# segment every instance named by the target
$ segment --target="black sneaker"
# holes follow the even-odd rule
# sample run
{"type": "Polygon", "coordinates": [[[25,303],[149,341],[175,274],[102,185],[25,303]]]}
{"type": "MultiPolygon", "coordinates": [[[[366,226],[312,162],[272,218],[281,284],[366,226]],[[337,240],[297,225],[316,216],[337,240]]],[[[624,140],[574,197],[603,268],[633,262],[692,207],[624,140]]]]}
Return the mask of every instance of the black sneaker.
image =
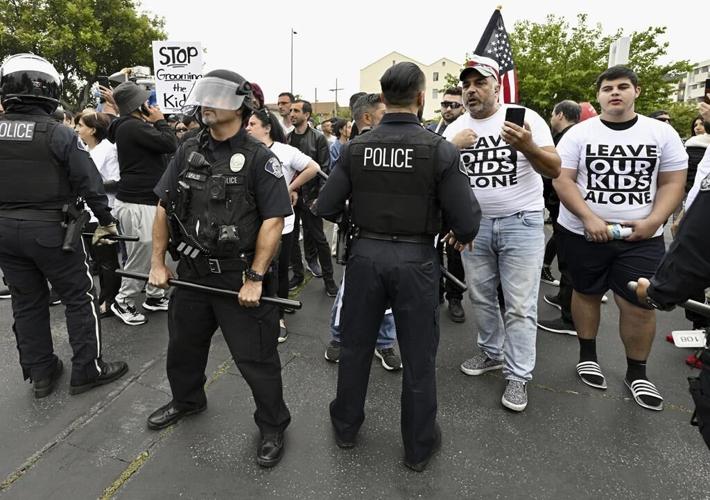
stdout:
{"type": "Polygon", "coordinates": [[[306,261],[306,269],[316,278],[322,278],[323,276],[322,269],[319,262],[317,258],[306,261]]]}
{"type": "Polygon", "coordinates": [[[341,345],[339,341],[331,340],[325,352],[325,358],[326,360],[334,363],[338,363],[341,350],[341,345]]]}
{"type": "Polygon", "coordinates": [[[549,304],[561,311],[562,307],[559,296],[557,295],[551,295],[545,294],[544,297],[544,301],[549,304]]]}
{"type": "Polygon", "coordinates": [[[144,324],[147,322],[147,318],[136,310],[134,306],[126,305],[124,306],[120,305],[116,302],[111,304],[110,308],[116,316],[118,318],[126,324],[130,326],[135,326],[144,324]]]}
{"type": "Polygon", "coordinates": [[[457,323],[461,323],[465,322],[465,313],[463,308],[461,304],[461,299],[457,298],[449,299],[448,312],[449,316],[451,320],[457,323]]]}
{"type": "Polygon", "coordinates": [[[336,297],[338,292],[338,287],[334,280],[331,278],[325,278],[324,281],[325,288],[326,294],[330,297],[336,297]]]}
{"type": "Polygon", "coordinates": [[[289,291],[291,291],[295,290],[302,285],[304,281],[304,277],[302,276],[298,276],[295,275],[290,279],[289,284],[289,291]]]}
{"type": "Polygon", "coordinates": [[[150,311],[167,311],[169,304],[169,298],[165,297],[148,297],[142,305],[143,308],[150,311]]]}
{"type": "Polygon", "coordinates": [[[389,371],[394,371],[398,370],[402,368],[402,364],[401,359],[397,354],[394,348],[387,348],[379,349],[379,348],[375,350],[375,354],[381,361],[382,366],[389,371]]]}
{"type": "Polygon", "coordinates": [[[551,271],[549,266],[543,266],[541,273],[541,281],[548,284],[559,287],[560,283],[559,280],[555,279],[551,271]]]}
{"type": "Polygon", "coordinates": [[[11,297],[11,293],[9,289],[5,288],[4,289],[0,289],[0,299],[10,299],[11,297]]]}
{"type": "Polygon", "coordinates": [[[540,329],[554,333],[576,336],[577,332],[575,327],[573,323],[567,321],[560,317],[556,319],[550,320],[538,320],[537,325],[540,329]]]}

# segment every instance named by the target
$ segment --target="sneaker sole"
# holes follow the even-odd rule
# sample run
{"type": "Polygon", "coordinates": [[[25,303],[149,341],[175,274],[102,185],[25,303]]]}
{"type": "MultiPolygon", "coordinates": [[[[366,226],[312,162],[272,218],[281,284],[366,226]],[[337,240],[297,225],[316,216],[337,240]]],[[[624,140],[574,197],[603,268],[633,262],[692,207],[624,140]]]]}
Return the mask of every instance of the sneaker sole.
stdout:
{"type": "Polygon", "coordinates": [[[77,386],[70,386],[69,393],[72,395],[76,395],[81,394],[99,386],[108,384],[117,380],[123,376],[128,372],[128,367],[126,364],[123,369],[110,378],[109,379],[97,380],[88,384],[77,386]]]}
{"type": "Polygon", "coordinates": [[[142,306],[145,309],[151,311],[168,311],[168,306],[153,306],[146,304],[148,303],[143,303],[142,306]]]}
{"type": "Polygon", "coordinates": [[[503,396],[501,400],[502,405],[506,408],[513,411],[517,412],[521,412],[525,410],[527,406],[527,403],[523,404],[516,404],[509,401],[503,396]]]}
{"type": "Polygon", "coordinates": [[[329,362],[333,363],[337,363],[339,362],[339,358],[337,359],[333,359],[329,358],[326,351],[324,354],[324,358],[329,362]]]}
{"type": "Polygon", "coordinates": [[[499,365],[494,365],[490,367],[479,369],[474,370],[466,368],[461,364],[460,369],[464,374],[471,376],[475,376],[483,374],[490,371],[498,370],[504,368],[502,363],[499,365]]]}
{"type": "Polygon", "coordinates": [[[552,281],[544,279],[541,279],[541,282],[554,286],[559,287],[560,285],[560,284],[559,280],[554,280],[552,281]]]}
{"type": "Polygon", "coordinates": [[[561,305],[558,304],[551,301],[546,297],[544,296],[543,298],[546,303],[556,308],[561,311],[562,309],[561,305]]]}
{"type": "Polygon", "coordinates": [[[577,332],[575,330],[559,329],[555,329],[548,327],[541,325],[543,324],[537,323],[538,328],[543,330],[546,331],[559,334],[564,334],[572,336],[577,336],[577,332]]]}
{"type": "Polygon", "coordinates": [[[393,367],[387,364],[386,363],[384,359],[379,353],[379,352],[375,351],[375,353],[376,357],[380,359],[382,367],[388,371],[396,371],[402,369],[401,363],[399,367],[393,367]]]}
{"type": "Polygon", "coordinates": [[[114,310],[114,305],[113,303],[110,307],[116,318],[117,318],[129,326],[138,326],[144,324],[148,322],[147,317],[145,320],[141,321],[135,321],[127,320],[123,318],[120,312],[115,309],[114,310]]]}

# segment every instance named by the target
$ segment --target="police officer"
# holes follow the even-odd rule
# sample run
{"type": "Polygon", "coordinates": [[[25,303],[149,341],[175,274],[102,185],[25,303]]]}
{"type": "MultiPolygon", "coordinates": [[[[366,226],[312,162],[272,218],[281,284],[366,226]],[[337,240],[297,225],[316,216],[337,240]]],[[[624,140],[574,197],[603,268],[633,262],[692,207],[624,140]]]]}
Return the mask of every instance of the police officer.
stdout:
{"type": "Polygon", "coordinates": [[[194,109],[206,129],[180,146],[155,190],[160,199],[153,228],[153,252],[149,282],[155,286],[166,287],[171,274],[164,261],[169,239],[180,259],[177,271],[181,279],[227,289],[239,290],[239,300],[180,288],[173,293],[168,310],[169,341],[167,359],[167,373],[173,396],[172,401],[158,409],[148,419],[148,427],[155,430],[167,427],[183,417],[206,410],[205,371],[212,334],[220,327],[237,366],[252,391],[256,405],[255,420],[262,434],[256,459],[262,467],[273,467],[283,455],[283,433],[291,419],[282,395],[281,365],[277,349],[279,318],[277,306],[258,302],[263,293],[274,294],[276,282],[268,271],[280,241],[284,217],[293,213],[279,160],[263,145],[246,134],[246,126],[253,106],[250,84],[239,75],[229,70],[213,70],[196,83],[187,101],[187,107],[194,109]]]}
{"type": "Polygon", "coordinates": [[[0,100],[7,113],[0,115],[0,267],[11,292],[15,334],[24,378],[32,381],[35,398],[41,398],[50,395],[63,369],[62,361],[54,354],[50,329],[48,280],[66,307],[67,330],[73,351],[70,394],[78,394],[120,378],[128,369],[125,362],[106,363],[101,356],[101,331],[93,281],[86,262],[86,252],[80,237],[81,228],[74,228],[79,237],[66,243],[62,222],[66,222],[63,207],[75,207],[79,195],[84,198],[100,222],[94,236],[95,243],[104,235],[117,233],[100,176],[87,151],[80,146],[73,131],[54,121],[52,114],[58,106],[62,88],[59,74],[47,60],[31,54],[18,54],[8,57],[0,68],[0,100]]]}
{"type": "MultiPolygon", "coordinates": [[[[710,234],[707,230],[707,221],[710,214],[710,174],[700,182],[697,196],[683,218],[676,237],[650,281],[644,278],[639,279],[637,293],[640,301],[646,301],[651,307],[666,310],[695,296],[702,295],[705,289],[710,286],[710,234]]],[[[699,378],[689,378],[691,393],[696,404],[694,423],[698,425],[704,440],[710,449],[710,349],[706,347],[701,356],[703,367],[699,378]]]]}
{"type": "Polygon", "coordinates": [[[480,211],[460,162],[457,149],[435,134],[422,128],[418,116],[424,107],[425,75],[415,64],[404,62],[390,67],[380,79],[382,94],[387,110],[379,127],[345,145],[338,167],[334,169],[318,200],[318,213],[332,221],[343,211],[346,199],[351,198],[352,219],[359,233],[352,247],[345,274],[345,292],[341,319],[342,347],[339,363],[337,394],[329,408],[337,442],[340,448],[353,448],[358,431],[364,420],[364,406],[370,367],[379,327],[385,309],[391,305],[396,323],[403,364],[401,424],[406,466],[421,472],[440,445],[441,433],[436,418],[435,360],[439,337],[438,316],[438,289],[440,266],[433,240],[444,220],[452,230],[458,248],[472,241],[477,231],[480,211]]]}

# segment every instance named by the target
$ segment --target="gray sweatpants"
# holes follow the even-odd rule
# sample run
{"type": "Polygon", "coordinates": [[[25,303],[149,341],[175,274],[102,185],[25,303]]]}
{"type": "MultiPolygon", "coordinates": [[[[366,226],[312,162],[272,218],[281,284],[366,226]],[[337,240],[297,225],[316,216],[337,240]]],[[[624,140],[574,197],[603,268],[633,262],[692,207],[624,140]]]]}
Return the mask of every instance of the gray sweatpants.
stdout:
{"type": "MultiPolygon", "coordinates": [[[[124,269],[140,273],[149,273],[151,265],[152,241],[152,228],[157,206],[129,203],[123,202],[117,199],[114,205],[113,212],[119,222],[121,233],[140,237],[138,242],[125,242],[127,254],[127,258],[124,269]]],[[[120,306],[135,306],[136,296],[143,290],[144,281],[124,277],[119,291],[115,299],[120,306]]],[[[146,284],[146,293],[147,297],[159,298],[165,296],[165,290],[146,284]]]]}

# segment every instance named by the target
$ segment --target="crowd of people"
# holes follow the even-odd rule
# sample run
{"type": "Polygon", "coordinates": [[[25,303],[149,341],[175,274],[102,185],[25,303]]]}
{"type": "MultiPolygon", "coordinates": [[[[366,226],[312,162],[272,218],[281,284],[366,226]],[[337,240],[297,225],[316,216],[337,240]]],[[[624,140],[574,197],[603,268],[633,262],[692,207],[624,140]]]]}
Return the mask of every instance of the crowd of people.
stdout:
{"type": "MultiPolygon", "coordinates": [[[[702,103],[685,145],[663,110],[647,118],[634,110],[642,88],[635,72],[624,66],[610,67],[596,78],[599,115],[587,104],[562,99],[547,120],[528,107],[501,103],[499,65],[489,57],[473,56],[460,73],[461,85],[444,89],[439,118],[424,129],[417,113],[423,106],[422,76],[412,67],[396,65],[382,77],[383,93],[357,93],[350,101],[352,120],[335,117],[316,123],[311,103],[288,92],[278,94],[275,110],[266,108],[262,87],[224,69],[208,73],[192,91],[184,116],[167,116],[148,102],[149,90],[131,81],[101,91],[102,109],[87,108],[75,114],[39,107],[53,122],[43,127],[89,155],[94,173],[81,173],[99,186],[70,177],[74,195],[81,195],[93,213],[88,227],[94,234],[89,260],[100,283],[95,318],[113,317],[131,327],[147,323],[150,313],[169,311],[168,375],[174,399],[149,416],[148,427],[157,430],[205,409],[204,370],[211,336],[219,324],[239,367],[256,396],[256,422],[263,434],[256,460],[267,468],[277,463],[283,451],[283,432],[291,418],[283,400],[277,344],[288,340],[285,314],[297,312],[286,305],[268,310],[258,299],[270,295],[285,299],[305,283],[306,272],[323,282],[323,292],[334,299],[324,359],[339,364],[338,394],[330,409],[339,447],[352,447],[362,419],[369,363],[375,355],[387,371],[404,370],[403,419],[406,465],[422,471],[440,440],[433,373],[438,334],[438,307],[446,303],[450,320],[471,323],[472,351],[459,367],[469,377],[500,369],[507,383],[500,399],[504,408],[521,413],[528,405],[527,387],[535,371],[537,329],[579,338],[577,372],[580,382],[602,391],[609,385],[596,350],[601,306],[610,290],[620,313],[618,326],[627,361],[625,383],[634,401],[644,409],[663,410],[663,396],[645,372],[656,329],[654,308],[628,289],[627,282],[651,276],[665,254],[664,228],[667,222],[677,227],[710,171],[710,105],[702,103]],[[357,243],[342,282],[335,282],[335,233],[327,234],[323,218],[340,222],[345,199],[351,199],[357,243]],[[180,289],[169,295],[166,286],[174,271],[177,259],[179,276],[242,291],[228,311],[219,299],[180,289]],[[256,355],[237,330],[258,317],[259,328],[270,329],[273,312],[278,322],[278,338],[256,355]],[[561,311],[558,319],[538,320],[540,281],[560,290],[543,298],[561,311]],[[473,318],[465,316],[463,292],[453,281],[439,276],[440,261],[457,280],[467,283],[473,318]],[[116,276],[120,267],[150,275],[149,281],[116,276]],[[391,149],[395,136],[414,149],[391,149]],[[434,171],[416,182],[406,172],[434,171]],[[430,262],[437,262],[425,277],[413,278],[430,262]],[[119,232],[138,241],[107,241],[119,232]],[[553,236],[545,242],[546,209],[553,236]],[[525,115],[517,124],[511,109],[525,115]],[[93,199],[106,193],[106,206],[93,199]],[[407,140],[392,134],[407,129],[407,140]],[[555,278],[554,258],[561,277],[555,278]],[[428,325],[431,310],[437,319],[428,325]]],[[[47,397],[62,368],[48,346],[40,359],[19,338],[38,328],[27,324],[27,313],[38,304],[20,305],[24,278],[11,266],[10,250],[0,247],[0,265],[9,287],[0,297],[12,298],[23,374],[35,384],[35,396],[47,397]]],[[[101,362],[99,339],[82,361],[98,360],[94,368],[73,371],[77,393],[121,377],[128,366],[101,362]]],[[[74,303],[64,279],[40,269],[32,281],[47,304],[47,277],[67,307],[67,320],[88,314],[93,302],[74,303]]],[[[25,220],[24,208],[31,207],[36,221],[37,208],[20,197],[15,205],[0,201],[0,224],[25,220]]],[[[3,91],[6,120],[21,120],[33,100],[3,91]]],[[[708,328],[710,319],[688,313],[694,329],[708,328]]],[[[693,296],[704,302],[703,290],[693,296]]]]}

